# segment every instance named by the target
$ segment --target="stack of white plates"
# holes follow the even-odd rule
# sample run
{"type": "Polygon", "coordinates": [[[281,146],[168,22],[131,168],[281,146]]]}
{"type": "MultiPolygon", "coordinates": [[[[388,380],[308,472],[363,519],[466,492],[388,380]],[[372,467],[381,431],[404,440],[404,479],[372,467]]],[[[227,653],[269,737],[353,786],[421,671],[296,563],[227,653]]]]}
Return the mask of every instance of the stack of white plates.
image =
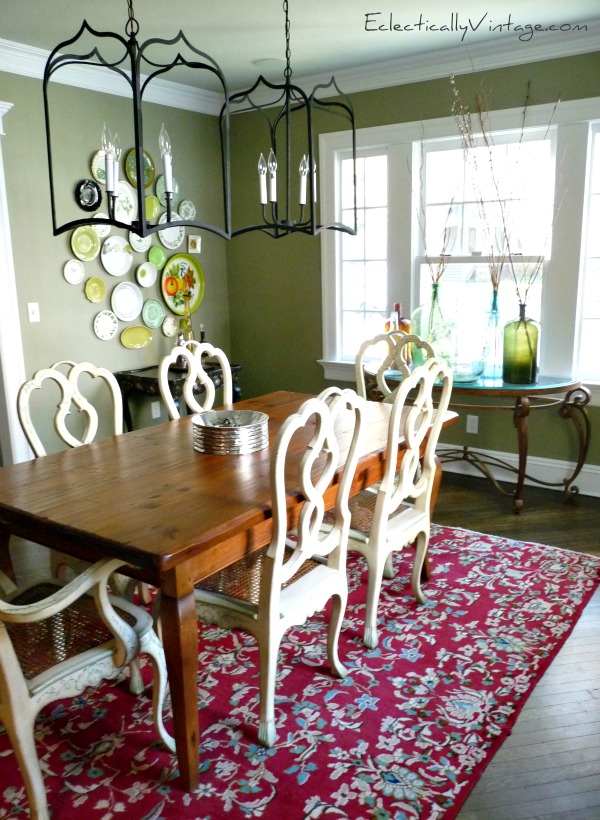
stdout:
{"type": "Polygon", "coordinates": [[[199,452],[214,454],[248,454],[263,449],[268,446],[268,416],[261,412],[249,410],[230,410],[214,411],[210,410],[192,416],[194,449],[199,452]]]}

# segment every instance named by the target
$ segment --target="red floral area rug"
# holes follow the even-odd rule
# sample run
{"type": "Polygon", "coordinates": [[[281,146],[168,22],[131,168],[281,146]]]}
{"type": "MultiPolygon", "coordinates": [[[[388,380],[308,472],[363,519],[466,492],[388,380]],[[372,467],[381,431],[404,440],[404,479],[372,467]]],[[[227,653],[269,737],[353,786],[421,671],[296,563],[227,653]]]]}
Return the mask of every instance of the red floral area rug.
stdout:
{"type": "MultiPolygon", "coordinates": [[[[276,702],[278,743],[268,751],[257,743],[258,689],[258,651],[253,638],[240,632],[201,627],[198,686],[201,751],[200,789],[192,795],[178,789],[174,760],[157,741],[152,727],[149,691],[138,699],[129,693],[126,679],[46,708],[35,726],[52,818],[216,820],[222,818],[390,818],[397,819],[453,818],[509,732],[526,699],[572,629],[598,582],[600,562],[591,556],[467,531],[435,526],[431,544],[432,578],[426,586],[428,602],[418,607],[409,591],[411,551],[397,555],[395,580],[384,582],[380,608],[380,643],[375,651],[367,651],[361,640],[365,602],[364,563],[356,553],[349,556],[350,595],[339,652],[350,673],[343,681],[328,675],[322,616],[288,632],[281,647],[276,702]]],[[[28,816],[27,796],[4,730],[0,735],[0,818],[28,816]]]]}

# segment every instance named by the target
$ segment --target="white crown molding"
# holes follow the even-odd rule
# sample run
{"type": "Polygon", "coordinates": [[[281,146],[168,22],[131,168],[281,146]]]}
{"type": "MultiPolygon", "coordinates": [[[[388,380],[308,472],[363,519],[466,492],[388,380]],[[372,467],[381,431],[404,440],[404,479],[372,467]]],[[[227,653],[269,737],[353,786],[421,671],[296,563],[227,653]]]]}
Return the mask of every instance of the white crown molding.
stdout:
{"type": "Polygon", "coordinates": [[[3,123],[3,116],[7,113],[13,108],[13,104],[0,101],[0,136],[4,136],[3,123]]]}
{"type": "MultiPolygon", "coordinates": [[[[335,71],[336,81],[346,94],[372,90],[436,79],[454,74],[458,75],[475,71],[489,70],[598,51],[600,39],[600,21],[593,21],[586,32],[539,32],[532,41],[522,42],[514,35],[510,41],[505,37],[489,42],[420,53],[370,65],[335,71]]],[[[219,115],[223,99],[220,94],[169,81],[154,80],[145,99],[149,102],[196,112],[219,115]]],[[[0,71],[42,79],[49,52],[0,38],[0,71]]],[[[88,89],[123,96],[129,95],[124,83],[115,74],[114,81],[107,83],[105,74],[92,67],[67,67],[60,72],[60,82],[88,89]]],[[[295,77],[294,82],[302,88],[312,90],[317,84],[328,84],[332,74],[295,77]]],[[[333,96],[337,92],[333,90],[320,96],[333,96]]]]}

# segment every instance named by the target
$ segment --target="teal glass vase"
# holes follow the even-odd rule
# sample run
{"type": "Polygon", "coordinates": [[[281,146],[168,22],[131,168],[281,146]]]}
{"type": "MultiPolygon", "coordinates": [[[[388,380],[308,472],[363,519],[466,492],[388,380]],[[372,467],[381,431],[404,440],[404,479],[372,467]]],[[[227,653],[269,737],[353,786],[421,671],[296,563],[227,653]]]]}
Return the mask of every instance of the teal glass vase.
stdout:
{"type": "Polygon", "coordinates": [[[492,303],[487,318],[484,347],[484,376],[488,378],[501,378],[503,369],[503,327],[501,321],[500,312],[498,306],[498,290],[494,288],[492,296],[492,303]]]}
{"type": "Polygon", "coordinates": [[[538,342],[539,338],[539,327],[537,322],[526,317],[526,305],[521,302],[519,318],[507,323],[504,328],[503,339],[503,364],[502,375],[503,381],[512,384],[534,384],[537,380],[538,342]]]}

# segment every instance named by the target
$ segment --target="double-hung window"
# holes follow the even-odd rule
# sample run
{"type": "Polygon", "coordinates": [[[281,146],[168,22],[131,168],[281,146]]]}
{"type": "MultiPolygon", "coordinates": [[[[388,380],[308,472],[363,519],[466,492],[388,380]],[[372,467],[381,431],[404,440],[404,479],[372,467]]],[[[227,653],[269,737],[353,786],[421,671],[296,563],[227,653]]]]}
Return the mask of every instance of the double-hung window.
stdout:
{"type": "MultiPolygon", "coordinates": [[[[357,132],[358,233],[355,238],[329,231],[322,235],[322,275],[324,346],[322,364],[327,378],[353,380],[353,361],[360,342],[384,330],[385,319],[395,301],[401,302],[405,316],[428,299],[432,282],[439,273],[447,304],[459,304],[463,317],[490,309],[493,270],[500,269],[499,304],[501,315],[507,321],[518,317],[519,301],[526,301],[528,315],[542,322],[540,371],[558,377],[578,376],[600,383],[600,362],[590,341],[600,334],[600,240],[594,227],[600,216],[600,130],[594,119],[600,120],[600,99],[531,107],[527,113],[527,125],[522,127],[522,110],[491,112],[488,123],[488,139],[475,139],[473,153],[464,149],[454,118],[367,129],[357,132]]],[[[321,135],[320,148],[323,206],[343,211],[351,184],[348,134],[321,135]]]]}

